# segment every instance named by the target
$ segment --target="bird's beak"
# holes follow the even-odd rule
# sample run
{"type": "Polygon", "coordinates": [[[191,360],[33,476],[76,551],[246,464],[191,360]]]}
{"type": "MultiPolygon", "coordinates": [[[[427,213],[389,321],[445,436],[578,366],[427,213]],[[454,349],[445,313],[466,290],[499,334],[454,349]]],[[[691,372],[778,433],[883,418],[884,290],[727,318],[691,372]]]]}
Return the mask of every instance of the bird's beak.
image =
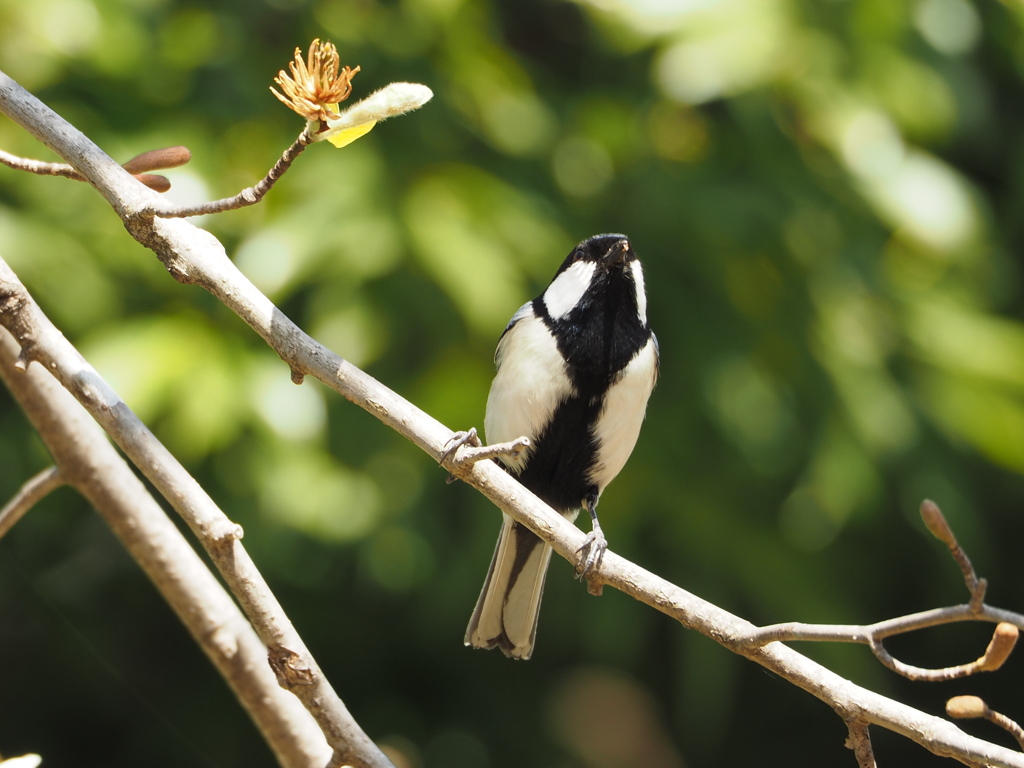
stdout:
{"type": "Polygon", "coordinates": [[[623,267],[627,263],[630,252],[630,245],[628,240],[622,239],[613,244],[605,256],[603,260],[607,267],[623,267]]]}

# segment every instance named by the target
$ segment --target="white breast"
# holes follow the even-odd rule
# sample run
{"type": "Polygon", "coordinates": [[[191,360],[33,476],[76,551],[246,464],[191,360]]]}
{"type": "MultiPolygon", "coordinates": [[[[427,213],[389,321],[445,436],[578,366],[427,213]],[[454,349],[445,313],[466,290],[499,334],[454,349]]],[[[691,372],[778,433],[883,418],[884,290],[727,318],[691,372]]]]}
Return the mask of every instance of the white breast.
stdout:
{"type": "MultiPolygon", "coordinates": [[[[490,443],[506,442],[523,435],[535,442],[539,433],[547,423],[556,407],[573,393],[573,387],[566,373],[565,362],[558,350],[556,342],[544,322],[534,315],[531,305],[527,303],[513,318],[514,325],[501,337],[496,354],[497,371],[491,386],[486,408],[485,423],[486,440],[490,443]]],[[[529,456],[528,450],[512,468],[518,470],[529,456]]]]}
{"type": "Polygon", "coordinates": [[[595,429],[598,445],[597,461],[590,474],[591,481],[597,484],[599,493],[618,475],[629,457],[636,443],[645,414],[647,403],[656,381],[657,369],[657,348],[653,335],[648,342],[632,359],[606,393],[602,412],[595,429]]]}

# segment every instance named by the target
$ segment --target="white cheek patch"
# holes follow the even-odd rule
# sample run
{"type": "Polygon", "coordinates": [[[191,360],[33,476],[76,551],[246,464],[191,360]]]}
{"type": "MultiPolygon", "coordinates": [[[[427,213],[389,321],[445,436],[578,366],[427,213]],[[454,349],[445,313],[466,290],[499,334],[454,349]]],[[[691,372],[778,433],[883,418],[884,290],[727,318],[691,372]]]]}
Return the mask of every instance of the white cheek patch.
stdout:
{"type": "Polygon", "coordinates": [[[597,265],[593,262],[578,261],[557,276],[543,294],[543,301],[548,313],[553,320],[560,319],[575,307],[590,285],[597,265]]]}
{"type": "Polygon", "coordinates": [[[647,325],[647,303],[642,266],[638,260],[634,260],[630,265],[636,290],[636,296],[639,319],[643,325],[647,325]]]}

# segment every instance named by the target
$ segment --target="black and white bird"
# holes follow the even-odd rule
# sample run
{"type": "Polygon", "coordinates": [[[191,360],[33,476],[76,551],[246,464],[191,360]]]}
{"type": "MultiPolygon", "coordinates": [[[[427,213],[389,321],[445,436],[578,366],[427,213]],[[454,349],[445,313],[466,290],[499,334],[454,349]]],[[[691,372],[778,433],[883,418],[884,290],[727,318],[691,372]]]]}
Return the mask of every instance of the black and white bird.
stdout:
{"type": "MultiPolygon", "coordinates": [[[[590,512],[593,527],[587,541],[583,574],[599,561],[607,546],[595,512],[601,493],[620,472],[635,446],[659,369],[658,343],[648,324],[643,269],[625,235],[604,233],[581,242],[567,257],[543,293],[517,310],[500,338],[495,355],[496,371],[486,406],[485,429],[490,445],[526,436],[531,444],[520,455],[501,460],[525,487],[572,521],[583,507],[590,512]]],[[[487,649],[498,647],[510,658],[529,659],[533,651],[543,589],[552,549],[506,514],[491,565],[464,638],[467,645],[487,649]]]]}

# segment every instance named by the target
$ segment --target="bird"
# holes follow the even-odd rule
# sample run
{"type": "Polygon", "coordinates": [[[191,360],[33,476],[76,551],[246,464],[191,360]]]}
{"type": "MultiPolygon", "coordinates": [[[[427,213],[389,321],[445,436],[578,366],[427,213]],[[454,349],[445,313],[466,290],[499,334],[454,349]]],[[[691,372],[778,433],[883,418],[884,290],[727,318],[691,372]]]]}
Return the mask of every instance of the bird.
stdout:
{"type": "MultiPolygon", "coordinates": [[[[484,426],[489,445],[528,437],[526,449],[500,457],[501,465],[535,495],[573,522],[582,508],[589,511],[593,526],[581,551],[581,577],[599,563],[607,546],[596,512],[601,493],[619,473],[634,449],[659,372],[659,347],[648,321],[643,269],[625,234],[600,234],[582,241],[568,254],[544,292],[516,311],[499,339],[495,355],[496,372],[487,399],[484,426]]],[[[503,523],[490,567],[465,635],[465,645],[485,649],[499,648],[508,657],[525,661],[533,654],[542,595],[552,549],[532,532],[503,512],[503,523]]]]}

